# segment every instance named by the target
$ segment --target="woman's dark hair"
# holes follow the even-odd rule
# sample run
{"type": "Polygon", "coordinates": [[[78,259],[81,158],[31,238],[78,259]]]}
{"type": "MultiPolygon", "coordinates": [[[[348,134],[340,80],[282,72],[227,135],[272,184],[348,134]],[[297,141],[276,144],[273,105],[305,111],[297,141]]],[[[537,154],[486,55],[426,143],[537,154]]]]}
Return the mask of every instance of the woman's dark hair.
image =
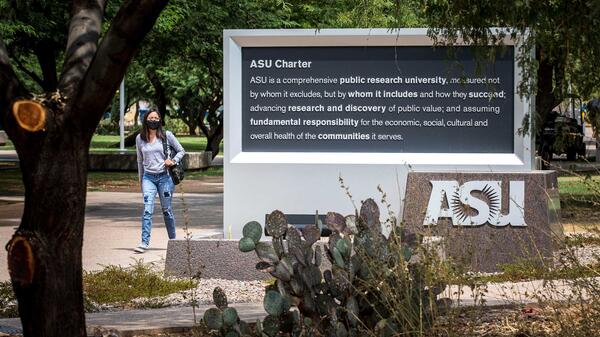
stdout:
{"type": "MultiPolygon", "coordinates": [[[[149,140],[149,128],[147,125],[147,120],[150,113],[155,112],[160,116],[160,114],[156,108],[150,108],[143,118],[141,133],[140,134],[141,138],[144,142],[148,142],[149,140]]],[[[166,137],[166,133],[164,131],[162,127],[162,117],[161,119],[161,123],[156,131],[156,136],[163,141],[164,141],[166,137]]]]}

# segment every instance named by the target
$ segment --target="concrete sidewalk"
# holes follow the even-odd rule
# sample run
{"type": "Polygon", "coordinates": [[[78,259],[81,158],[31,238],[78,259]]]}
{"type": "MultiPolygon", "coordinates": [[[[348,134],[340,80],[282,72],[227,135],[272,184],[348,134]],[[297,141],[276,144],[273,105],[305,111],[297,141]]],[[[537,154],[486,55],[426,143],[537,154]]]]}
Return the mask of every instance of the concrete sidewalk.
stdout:
{"type": "MultiPolygon", "coordinates": [[[[194,316],[192,307],[171,307],[167,308],[142,310],[129,310],[109,312],[90,313],[86,314],[86,323],[88,330],[88,334],[91,335],[95,327],[101,327],[104,329],[112,329],[118,331],[120,337],[127,337],[137,335],[146,334],[176,332],[182,332],[188,330],[194,326],[194,316]]],[[[241,319],[249,323],[263,318],[267,315],[263,308],[262,303],[242,303],[230,305],[236,309],[241,319]]],[[[21,323],[19,318],[13,318],[11,319],[0,319],[0,337],[4,333],[11,331],[17,332],[21,330],[21,323]]],[[[199,323],[202,318],[204,311],[213,306],[206,305],[202,305],[196,308],[196,322],[199,323]]]]}
{"type": "MultiPolygon", "coordinates": [[[[151,243],[151,247],[145,254],[135,254],[132,249],[140,242],[141,230],[141,218],[143,207],[140,192],[88,192],[87,199],[83,251],[83,269],[89,271],[101,269],[102,265],[119,265],[126,266],[132,263],[134,259],[142,259],[146,262],[164,263],[168,239],[158,200],[156,200],[151,243]]],[[[185,193],[185,203],[188,209],[190,231],[194,236],[211,235],[222,232],[223,206],[223,193],[185,193]]],[[[0,243],[3,247],[10,238],[19,224],[23,209],[22,197],[4,197],[0,196],[0,200],[11,202],[6,204],[0,204],[0,243]]],[[[177,222],[177,235],[180,239],[185,236],[183,228],[184,224],[183,203],[180,193],[176,192],[173,201],[173,206],[177,222]]],[[[5,249],[0,249],[0,281],[4,281],[9,279],[7,267],[7,253],[5,249]]]]}

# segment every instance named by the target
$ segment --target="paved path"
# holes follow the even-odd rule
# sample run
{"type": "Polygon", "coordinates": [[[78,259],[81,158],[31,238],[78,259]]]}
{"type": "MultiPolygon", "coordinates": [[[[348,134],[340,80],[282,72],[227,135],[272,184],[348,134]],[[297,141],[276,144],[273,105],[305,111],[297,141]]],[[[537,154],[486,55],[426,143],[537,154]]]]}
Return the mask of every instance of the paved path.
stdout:
{"type": "MultiPolygon", "coordinates": [[[[125,266],[131,264],[134,259],[142,259],[146,262],[158,261],[164,263],[168,238],[157,198],[155,205],[155,212],[151,243],[151,248],[144,254],[136,254],[131,250],[140,242],[142,205],[140,192],[88,192],[87,200],[83,250],[83,268],[88,271],[100,269],[102,265],[112,264],[125,266]]],[[[189,224],[192,234],[197,235],[209,234],[222,231],[223,193],[185,193],[185,200],[189,213],[189,224]]],[[[7,255],[4,245],[9,240],[20,221],[22,213],[22,197],[0,197],[0,201],[18,202],[6,204],[0,202],[0,262],[0,281],[8,280],[7,255]]],[[[184,237],[184,232],[182,228],[184,224],[183,204],[180,193],[175,193],[174,207],[177,224],[177,237],[184,237]]]]}
{"type": "MultiPolygon", "coordinates": [[[[94,328],[100,326],[106,329],[114,329],[120,332],[120,337],[126,337],[135,334],[139,334],[165,332],[175,331],[194,326],[194,315],[191,307],[173,307],[169,308],[142,310],[130,310],[110,312],[90,313],[86,314],[86,324],[88,328],[88,333],[92,333],[94,328]]],[[[247,322],[256,322],[257,319],[262,319],[267,315],[263,308],[262,303],[247,303],[243,304],[231,304],[236,308],[241,319],[247,322]]],[[[21,323],[19,318],[11,319],[0,319],[0,336],[2,336],[2,331],[18,331],[21,327],[21,323]]],[[[196,319],[198,323],[201,319],[204,311],[213,306],[205,305],[200,305],[196,310],[196,319]]]]}

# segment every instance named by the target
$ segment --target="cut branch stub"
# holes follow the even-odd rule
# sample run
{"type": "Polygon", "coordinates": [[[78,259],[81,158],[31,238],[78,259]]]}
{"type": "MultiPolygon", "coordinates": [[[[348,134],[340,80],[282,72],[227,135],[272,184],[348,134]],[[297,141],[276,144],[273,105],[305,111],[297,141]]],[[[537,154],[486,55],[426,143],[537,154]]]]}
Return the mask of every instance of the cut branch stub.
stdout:
{"type": "Polygon", "coordinates": [[[45,107],[37,101],[29,100],[19,100],[13,103],[12,111],[15,118],[20,127],[30,132],[34,132],[39,131],[45,128],[47,116],[47,111],[45,107]]]}
{"type": "Polygon", "coordinates": [[[32,247],[27,237],[21,236],[15,236],[9,244],[8,251],[8,267],[11,278],[14,282],[18,282],[22,286],[28,286],[32,283],[35,270],[35,260],[32,247]]]}

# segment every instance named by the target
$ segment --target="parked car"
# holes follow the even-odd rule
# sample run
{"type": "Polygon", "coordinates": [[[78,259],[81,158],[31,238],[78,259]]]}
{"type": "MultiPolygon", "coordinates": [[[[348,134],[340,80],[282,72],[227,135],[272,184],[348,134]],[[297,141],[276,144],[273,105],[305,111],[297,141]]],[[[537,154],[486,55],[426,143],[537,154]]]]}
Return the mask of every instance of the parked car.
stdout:
{"type": "Polygon", "coordinates": [[[586,156],[586,147],[584,141],[584,131],[581,98],[570,98],[570,107],[563,111],[552,111],[544,124],[540,139],[537,140],[537,147],[538,153],[546,163],[552,159],[553,154],[561,155],[566,154],[567,160],[576,160],[578,156],[586,156]]]}

